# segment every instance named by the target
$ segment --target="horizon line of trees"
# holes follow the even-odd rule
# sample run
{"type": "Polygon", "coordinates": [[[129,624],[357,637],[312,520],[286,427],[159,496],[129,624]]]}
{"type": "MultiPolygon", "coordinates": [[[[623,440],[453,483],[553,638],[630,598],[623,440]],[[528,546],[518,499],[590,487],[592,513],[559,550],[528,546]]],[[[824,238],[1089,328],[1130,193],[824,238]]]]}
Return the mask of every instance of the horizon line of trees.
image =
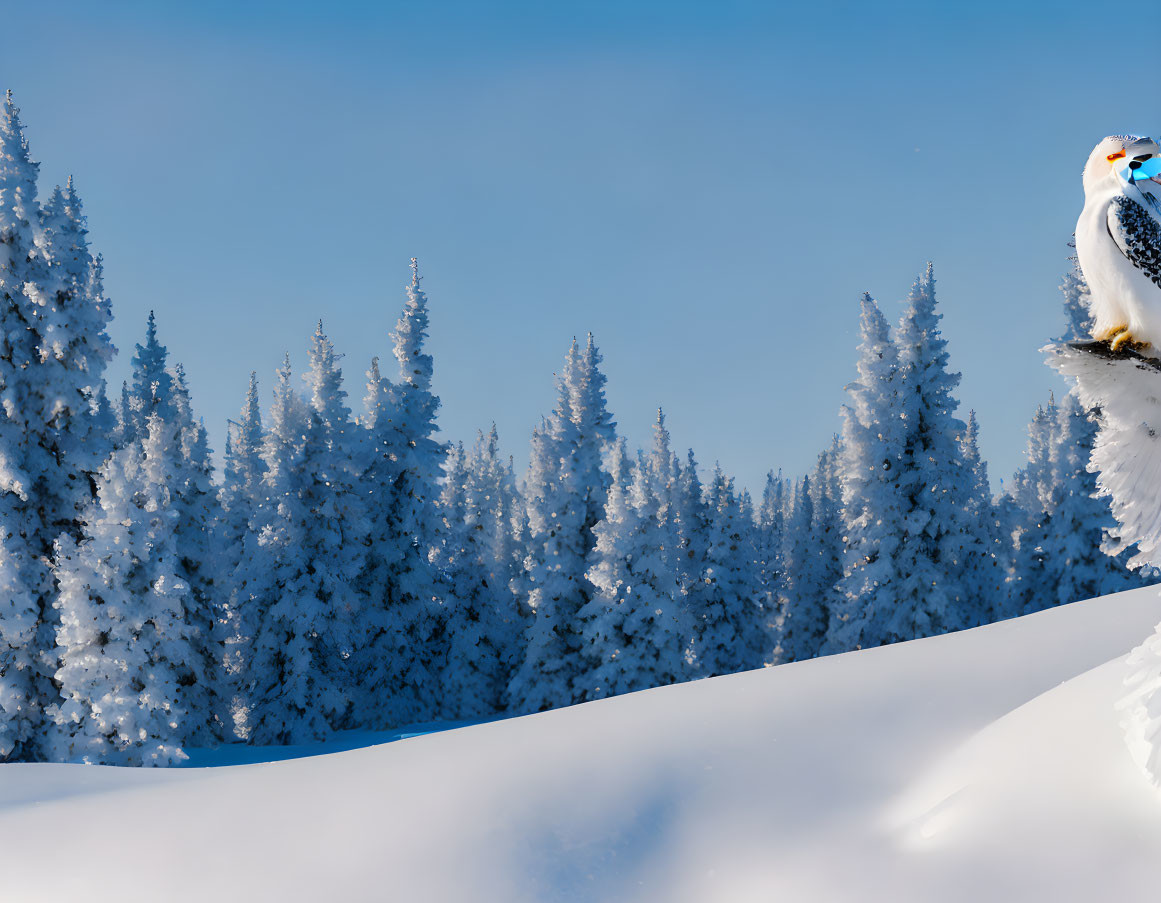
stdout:
{"type": "MultiPolygon", "coordinates": [[[[269,745],[311,742],[341,731],[539,711],[641,689],[966,628],[1143,583],[1126,565],[1127,551],[1104,543],[1113,518],[1086,467],[1097,425],[1071,394],[1038,410],[1030,428],[1027,464],[999,497],[991,493],[974,413],[961,422],[930,266],[916,283],[894,331],[870,295],[862,297],[857,377],[837,435],[801,480],[771,472],[758,502],[717,465],[703,486],[694,453],[676,453],[659,409],[649,450],[630,450],[606,405],[600,353],[592,337],[569,347],[552,411],[533,429],[528,470],[518,479],[493,427],[469,448],[438,442],[427,302],[414,259],[403,308],[391,334],[398,372],[392,379],[370,362],[360,411],[352,410],[338,355],[320,323],[310,342],[301,392],[287,355],[264,416],[254,373],[239,418],[230,422],[220,481],[181,366],[171,362],[152,313],[118,399],[105,392],[111,311],[73,181],[37,201],[38,173],[9,93],[0,124],[0,759],[166,765],[182,761],[185,749],[236,740],[269,745]]],[[[1083,335],[1084,284],[1070,275],[1063,286],[1071,331],[1083,335]]]]}

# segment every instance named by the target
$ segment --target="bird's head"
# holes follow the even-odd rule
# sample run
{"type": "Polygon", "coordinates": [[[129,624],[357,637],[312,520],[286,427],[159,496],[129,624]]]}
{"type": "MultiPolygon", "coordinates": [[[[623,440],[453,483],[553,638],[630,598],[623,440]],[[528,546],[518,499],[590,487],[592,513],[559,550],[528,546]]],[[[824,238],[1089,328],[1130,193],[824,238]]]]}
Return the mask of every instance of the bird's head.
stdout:
{"type": "Polygon", "coordinates": [[[1091,153],[1083,173],[1083,181],[1086,194],[1105,187],[1117,190],[1127,184],[1149,180],[1161,183],[1161,146],[1151,138],[1134,136],[1110,136],[1102,140],[1091,153]]]}

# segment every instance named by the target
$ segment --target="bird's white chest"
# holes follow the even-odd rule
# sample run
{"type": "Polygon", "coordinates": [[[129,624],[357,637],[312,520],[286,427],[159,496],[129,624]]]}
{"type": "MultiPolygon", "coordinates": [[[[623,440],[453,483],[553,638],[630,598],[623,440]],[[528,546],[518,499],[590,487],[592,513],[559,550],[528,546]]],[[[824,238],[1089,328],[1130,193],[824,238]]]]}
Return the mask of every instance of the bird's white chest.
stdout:
{"type": "Polygon", "coordinates": [[[1108,217],[1112,196],[1088,200],[1078,221],[1076,235],[1077,256],[1092,297],[1092,313],[1096,321],[1096,334],[1121,326],[1128,326],[1135,339],[1148,342],[1156,348],[1161,348],[1161,290],[1126,258],[1109,232],[1108,217]]]}

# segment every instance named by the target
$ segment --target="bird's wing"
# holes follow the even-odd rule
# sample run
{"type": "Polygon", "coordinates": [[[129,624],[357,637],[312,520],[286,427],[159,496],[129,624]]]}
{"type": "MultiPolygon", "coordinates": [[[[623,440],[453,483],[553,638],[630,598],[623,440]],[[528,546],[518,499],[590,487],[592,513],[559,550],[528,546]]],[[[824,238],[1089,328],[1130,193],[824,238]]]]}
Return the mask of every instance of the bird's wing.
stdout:
{"type": "Polygon", "coordinates": [[[1161,225],[1145,208],[1131,198],[1119,195],[1110,203],[1107,226],[1110,235],[1128,261],[1161,289],[1161,225]]]}

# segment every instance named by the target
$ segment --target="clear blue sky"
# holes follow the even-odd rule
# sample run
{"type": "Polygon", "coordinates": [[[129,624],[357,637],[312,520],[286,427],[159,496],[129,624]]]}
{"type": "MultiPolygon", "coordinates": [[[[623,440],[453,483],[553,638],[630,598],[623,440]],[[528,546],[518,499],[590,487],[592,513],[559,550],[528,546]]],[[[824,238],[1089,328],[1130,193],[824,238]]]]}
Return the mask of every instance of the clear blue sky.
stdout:
{"type": "Polygon", "coordinates": [[[834,431],[853,369],[858,293],[869,290],[893,316],[924,261],[934,259],[953,365],[963,372],[963,414],[975,407],[994,481],[1019,466],[1029,415],[1058,383],[1036,350],[1062,326],[1057,287],[1081,200],[1080,169],[1094,142],[1110,132],[1158,132],[1154,53],[1121,53],[1113,19],[1077,3],[872,4],[683,2],[497,3],[97,2],[5,3],[0,85],[14,89],[46,190],[73,172],[89,213],[93,243],[105,256],[121,379],[150,307],[157,310],[162,338],[189,373],[195,399],[220,450],[225,419],[239,410],[248,372],[257,369],[265,398],[284,349],[299,367],[318,317],[343,353],[350,394],[358,401],[370,356],[391,354],[387,333],[400,309],[410,256],[418,255],[432,307],[432,342],[445,437],[468,439],[495,419],[506,448],[523,461],[531,428],[554,401],[553,380],[571,338],[592,330],[605,356],[611,408],[631,442],[647,442],[655,407],[664,404],[675,443],[758,489],[768,467],[803,473],[834,431]]]}

